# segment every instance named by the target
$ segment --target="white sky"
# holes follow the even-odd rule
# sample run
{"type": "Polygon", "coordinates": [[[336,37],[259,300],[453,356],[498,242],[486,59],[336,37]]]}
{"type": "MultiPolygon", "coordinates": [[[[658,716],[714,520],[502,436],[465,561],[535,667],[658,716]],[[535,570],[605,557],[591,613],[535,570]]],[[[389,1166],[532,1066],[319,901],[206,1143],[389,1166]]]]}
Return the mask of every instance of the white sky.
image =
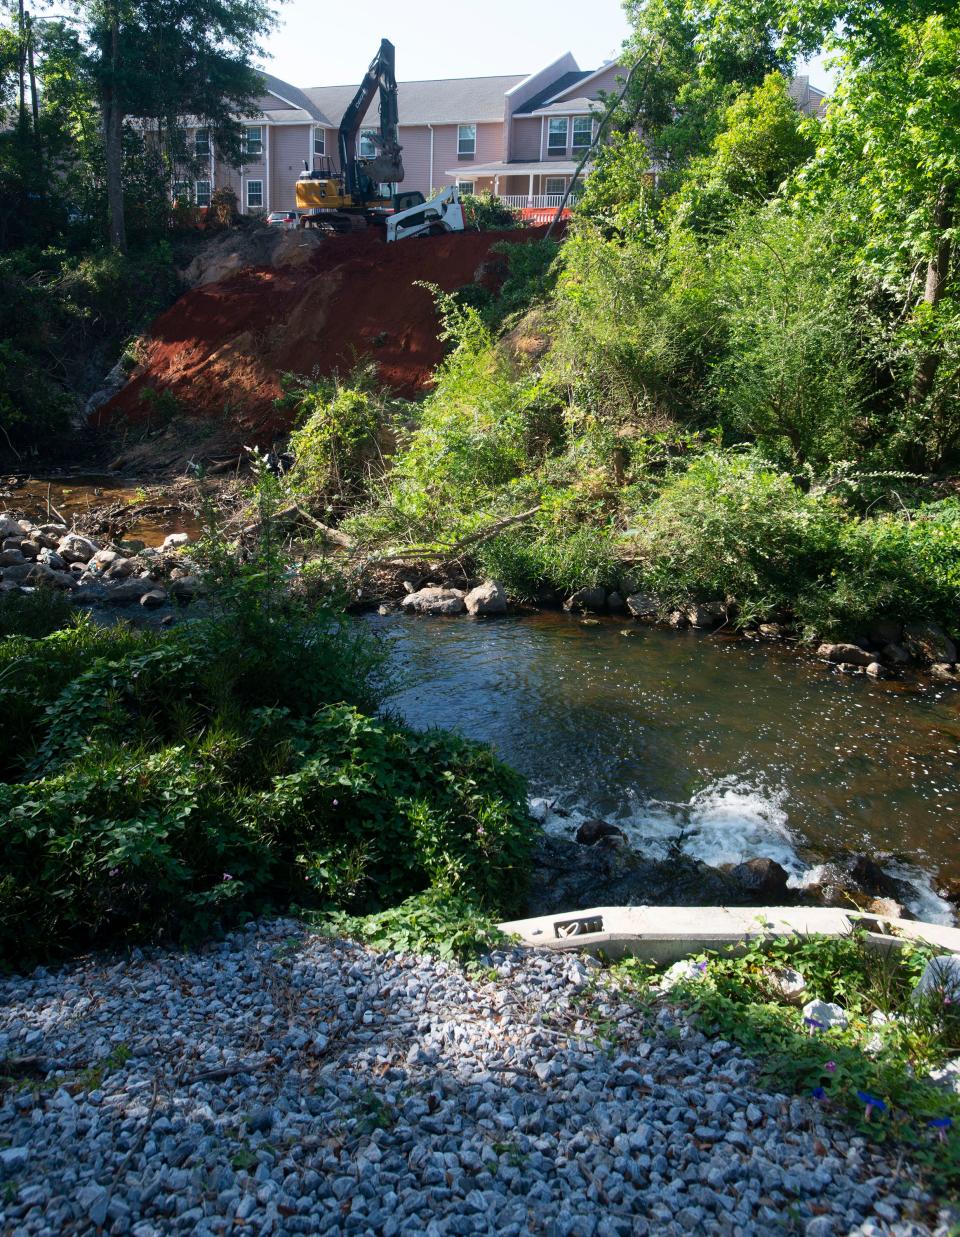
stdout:
{"type": "MultiPolygon", "coordinates": [[[[320,4],[315,0],[285,0],[279,11],[281,26],[265,45],[265,69],[300,87],[358,83],[384,36],[392,40],[397,48],[397,76],[401,80],[528,73],[545,66],[569,49],[583,69],[593,69],[617,54],[629,28],[619,0],[528,0],[456,0],[446,4],[431,0],[349,0],[345,6],[320,4]]],[[[829,79],[817,61],[809,69],[813,83],[825,88],[829,79]]]]}

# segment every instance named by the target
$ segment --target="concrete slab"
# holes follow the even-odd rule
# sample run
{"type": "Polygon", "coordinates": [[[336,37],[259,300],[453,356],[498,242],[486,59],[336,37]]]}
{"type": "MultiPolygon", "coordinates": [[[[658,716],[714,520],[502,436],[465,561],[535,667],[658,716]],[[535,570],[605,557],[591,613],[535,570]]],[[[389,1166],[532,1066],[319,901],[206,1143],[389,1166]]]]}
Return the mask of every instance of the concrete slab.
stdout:
{"type": "Polygon", "coordinates": [[[669,963],[703,951],[720,949],[760,937],[814,934],[832,936],[848,936],[857,925],[866,933],[869,943],[878,948],[891,948],[908,939],[925,940],[943,951],[960,954],[960,929],[926,922],[883,917],[837,908],[807,907],[595,907],[568,913],[500,923],[503,932],[517,936],[527,945],[562,950],[578,950],[613,958],[636,956],[660,963],[669,963]]]}

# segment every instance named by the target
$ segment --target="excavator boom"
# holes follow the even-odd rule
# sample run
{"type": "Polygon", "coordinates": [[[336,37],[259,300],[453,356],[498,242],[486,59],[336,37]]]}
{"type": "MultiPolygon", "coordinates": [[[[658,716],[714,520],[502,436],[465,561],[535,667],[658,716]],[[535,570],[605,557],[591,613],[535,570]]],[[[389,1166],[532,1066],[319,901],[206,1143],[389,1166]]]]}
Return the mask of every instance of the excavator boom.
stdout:
{"type": "Polygon", "coordinates": [[[379,49],[354,97],[344,113],[339,129],[338,142],[341,169],[345,179],[344,190],[355,201],[364,202],[377,194],[378,185],[382,183],[398,183],[404,176],[398,133],[397,84],[395,74],[395,47],[389,40],[383,38],[379,49]],[[361,124],[377,91],[380,95],[380,129],[374,140],[376,152],[373,157],[362,159],[357,156],[357,140],[361,124]]]}

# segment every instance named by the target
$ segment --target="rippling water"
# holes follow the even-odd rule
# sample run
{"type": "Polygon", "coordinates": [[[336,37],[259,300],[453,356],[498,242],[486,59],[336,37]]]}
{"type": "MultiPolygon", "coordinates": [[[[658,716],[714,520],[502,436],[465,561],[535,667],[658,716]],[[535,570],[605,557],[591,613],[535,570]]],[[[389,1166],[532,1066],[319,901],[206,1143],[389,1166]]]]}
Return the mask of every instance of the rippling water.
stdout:
{"type": "MultiPolygon", "coordinates": [[[[532,794],[551,798],[573,818],[597,814],[621,824],[636,844],[655,852],[679,836],[687,851],[715,865],[763,854],[777,859],[801,882],[818,862],[842,849],[896,852],[907,863],[948,878],[960,876],[960,691],[847,676],[775,646],[640,626],[626,639],[623,619],[587,626],[565,615],[492,620],[371,617],[368,621],[388,644],[396,685],[387,706],[417,727],[444,726],[492,744],[502,758],[528,776],[532,794]]],[[[552,824],[569,830],[572,819],[559,817],[552,824]]]]}

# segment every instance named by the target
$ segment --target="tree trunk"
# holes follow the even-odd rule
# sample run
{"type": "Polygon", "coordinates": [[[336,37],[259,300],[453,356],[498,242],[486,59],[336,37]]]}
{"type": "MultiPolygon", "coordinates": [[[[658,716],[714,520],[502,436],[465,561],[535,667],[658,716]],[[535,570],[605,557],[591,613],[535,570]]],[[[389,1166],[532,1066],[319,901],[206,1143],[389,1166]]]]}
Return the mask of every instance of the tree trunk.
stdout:
{"type": "Polygon", "coordinates": [[[109,222],[109,237],[111,245],[122,253],[126,253],[127,248],[125,226],[122,173],[122,134],[123,116],[113,97],[102,99],[102,111],[106,164],[107,199],[109,222]]]}
{"type": "Polygon", "coordinates": [[[119,53],[119,24],[115,11],[110,24],[109,45],[103,49],[104,57],[109,63],[108,83],[103,90],[101,101],[102,119],[104,136],[109,224],[109,237],[111,245],[122,253],[127,251],[123,195],[122,162],[122,132],[124,115],[122,106],[117,96],[117,77],[119,53]]]}
{"type": "MultiPolygon", "coordinates": [[[[934,211],[933,221],[935,234],[938,238],[935,252],[928,263],[925,287],[922,303],[934,311],[945,294],[948,282],[952,247],[949,231],[952,226],[953,206],[953,191],[951,186],[943,185],[940,189],[934,211]]],[[[941,350],[934,346],[920,356],[915,373],[910,401],[914,405],[923,401],[931,394],[941,359],[941,350]]]]}
{"type": "Polygon", "coordinates": [[[21,137],[26,129],[26,106],[25,85],[26,63],[26,27],[24,7],[24,0],[19,0],[18,9],[18,65],[19,87],[19,107],[18,112],[21,137]]]}
{"type": "Polygon", "coordinates": [[[28,39],[27,50],[33,126],[33,136],[38,158],[39,159],[42,153],[39,114],[39,100],[34,59],[34,52],[33,39],[34,35],[32,21],[28,19],[27,32],[28,39]]]}

